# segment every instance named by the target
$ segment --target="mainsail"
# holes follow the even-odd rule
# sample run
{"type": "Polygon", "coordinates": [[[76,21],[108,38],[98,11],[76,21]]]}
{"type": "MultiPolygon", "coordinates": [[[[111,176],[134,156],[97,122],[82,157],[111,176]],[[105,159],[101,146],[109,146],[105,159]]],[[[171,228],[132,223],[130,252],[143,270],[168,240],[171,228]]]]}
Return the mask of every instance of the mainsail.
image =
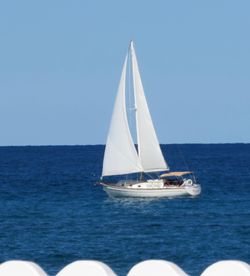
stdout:
{"type": "Polygon", "coordinates": [[[115,103],[110,126],[104,156],[102,176],[126,174],[140,172],[148,172],[169,170],[162,154],[152,121],[147,104],[141,80],[135,52],[133,42],[131,42],[129,50],[132,61],[132,69],[134,90],[136,117],[137,143],[138,143],[138,153],[137,153],[130,131],[128,123],[126,107],[126,97],[125,93],[126,89],[126,72],[128,56],[126,56],[123,67],[122,74],[115,103]]]}
{"type": "Polygon", "coordinates": [[[134,48],[132,41],[130,46],[132,58],[133,81],[134,87],[134,91],[136,115],[137,134],[137,138],[139,155],[142,167],[144,172],[169,170],[167,165],[162,154],[153,124],[144,93],[144,91],[139,71],[138,65],[134,48]]]}

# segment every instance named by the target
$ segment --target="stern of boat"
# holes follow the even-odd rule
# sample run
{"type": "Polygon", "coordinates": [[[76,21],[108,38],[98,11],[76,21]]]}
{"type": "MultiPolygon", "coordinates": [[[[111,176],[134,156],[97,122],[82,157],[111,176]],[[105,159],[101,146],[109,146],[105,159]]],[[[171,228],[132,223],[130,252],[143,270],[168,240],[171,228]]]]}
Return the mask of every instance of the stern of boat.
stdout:
{"type": "Polygon", "coordinates": [[[194,184],[190,185],[184,186],[186,191],[187,191],[188,194],[192,196],[196,196],[200,194],[201,192],[201,186],[198,184],[194,184]]]}

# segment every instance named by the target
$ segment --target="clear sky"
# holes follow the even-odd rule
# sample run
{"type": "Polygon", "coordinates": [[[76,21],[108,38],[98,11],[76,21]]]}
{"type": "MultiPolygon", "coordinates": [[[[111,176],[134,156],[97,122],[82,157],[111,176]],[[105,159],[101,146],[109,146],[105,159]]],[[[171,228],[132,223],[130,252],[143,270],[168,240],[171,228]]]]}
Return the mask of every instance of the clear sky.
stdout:
{"type": "Polygon", "coordinates": [[[205,143],[250,142],[250,0],[244,0],[195,0],[156,0],[152,1],[86,0],[45,0],[41,1],[29,0],[9,0],[0,2],[0,145],[40,145],[101,144],[105,143],[122,66],[129,41],[134,38],[144,88],[154,123],[161,143],[205,143]]]}

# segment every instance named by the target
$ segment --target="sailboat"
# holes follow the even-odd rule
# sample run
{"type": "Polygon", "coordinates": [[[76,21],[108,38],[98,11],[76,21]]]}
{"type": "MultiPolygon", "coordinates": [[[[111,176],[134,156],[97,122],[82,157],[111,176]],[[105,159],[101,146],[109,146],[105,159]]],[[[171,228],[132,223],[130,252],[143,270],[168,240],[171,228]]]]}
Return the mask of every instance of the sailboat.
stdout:
{"type": "Polygon", "coordinates": [[[171,172],[168,165],[163,156],[154,127],[148,107],[139,71],[133,40],[131,41],[128,50],[123,67],[110,125],[104,154],[102,174],[100,183],[108,194],[113,197],[170,197],[188,195],[197,196],[201,191],[201,187],[196,182],[193,173],[189,171],[181,172],[171,172]],[[128,109],[126,99],[126,76],[128,68],[132,69],[133,88],[134,100],[132,109],[135,117],[137,144],[137,148],[132,137],[128,116],[128,109]],[[126,179],[121,180],[116,183],[111,183],[103,179],[112,176],[121,176],[126,175],[126,179]],[[145,177],[152,174],[157,175],[157,177],[151,178],[145,177]],[[128,176],[138,175],[135,180],[128,176]]]}

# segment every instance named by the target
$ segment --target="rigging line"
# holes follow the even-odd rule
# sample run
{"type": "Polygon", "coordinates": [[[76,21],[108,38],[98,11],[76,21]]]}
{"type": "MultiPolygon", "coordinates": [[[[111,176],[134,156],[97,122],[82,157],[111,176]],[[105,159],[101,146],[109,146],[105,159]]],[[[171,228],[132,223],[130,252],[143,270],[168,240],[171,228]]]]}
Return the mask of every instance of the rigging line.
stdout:
{"type": "Polygon", "coordinates": [[[90,182],[94,184],[92,185],[97,185],[97,183],[99,183],[103,178],[102,174],[99,179],[99,181],[97,181],[96,176],[99,174],[97,173],[92,173],[95,172],[100,168],[101,173],[102,171],[102,167],[98,164],[102,163],[104,155],[105,149],[105,145],[104,147],[104,151],[102,155],[102,152],[99,156],[99,154],[96,154],[95,158],[93,158],[93,164],[89,166],[90,170],[90,172],[93,172],[89,175],[95,179],[91,179],[90,182]]]}
{"type": "Polygon", "coordinates": [[[185,157],[183,153],[180,148],[179,144],[177,144],[177,148],[180,156],[181,156],[184,163],[185,169],[189,171],[190,169],[187,162],[186,161],[185,157]]]}
{"type": "Polygon", "coordinates": [[[152,174],[146,172],[142,172],[149,177],[151,179],[155,178],[153,177],[152,174]]]}

